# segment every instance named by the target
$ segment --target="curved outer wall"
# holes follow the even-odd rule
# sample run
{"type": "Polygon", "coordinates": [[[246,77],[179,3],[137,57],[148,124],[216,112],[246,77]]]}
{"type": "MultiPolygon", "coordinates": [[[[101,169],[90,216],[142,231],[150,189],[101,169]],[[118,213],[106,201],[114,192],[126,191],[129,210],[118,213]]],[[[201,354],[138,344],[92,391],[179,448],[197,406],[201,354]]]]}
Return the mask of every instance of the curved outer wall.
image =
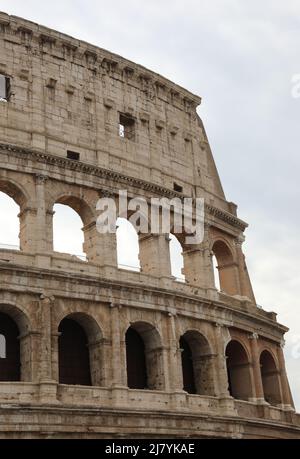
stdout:
{"type": "Polygon", "coordinates": [[[19,18],[0,13],[0,72],[9,82],[8,101],[0,101],[0,190],[12,197],[20,207],[20,251],[0,248],[0,312],[10,317],[18,327],[21,365],[19,382],[0,382],[0,438],[198,437],[269,438],[295,438],[300,436],[300,418],[294,411],[284,364],[282,345],[285,327],[277,323],[276,314],[265,312],[256,305],[242,250],[243,233],[247,225],[237,217],[235,204],[226,201],[203,126],[196,112],[201,99],[157,74],[104,50],[19,18]],[[116,198],[119,189],[128,190],[128,197],[201,197],[205,199],[205,233],[203,243],[192,247],[183,245],[185,283],[178,282],[171,276],[168,238],[164,234],[139,236],[141,272],[126,271],[117,267],[115,234],[101,235],[96,230],[96,202],[102,195],[116,198]],[[91,386],[59,384],[59,326],[65,317],[76,321],[82,328],[88,341],[91,386]],[[82,218],[87,263],[71,255],[53,252],[53,205],[63,203],[73,208],[82,218]],[[126,333],[130,325],[142,337],[145,347],[145,364],[148,369],[148,389],[131,389],[127,388],[126,333]],[[192,350],[196,395],[183,391],[180,339],[183,335],[192,350]],[[130,138],[119,136],[120,115],[130,120],[134,128],[130,138]],[[217,255],[222,291],[215,289],[211,253],[217,255]],[[230,396],[226,360],[238,395],[230,396]],[[267,352],[265,373],[261,373],[260,355],[267,352]],[[79,153],[79,160],[68,159],[67,151],[79,153]],[[275,386],[270,383],[271,376],[276,378],[276,398],[271,397],[275,386]],[[268,371],[268,358],[274,365],[272,372],[268,371]],[[239,387],[246,378],[249,386],[239,387]],[[232,356],[224,355],[232,348],[232,356]]]}

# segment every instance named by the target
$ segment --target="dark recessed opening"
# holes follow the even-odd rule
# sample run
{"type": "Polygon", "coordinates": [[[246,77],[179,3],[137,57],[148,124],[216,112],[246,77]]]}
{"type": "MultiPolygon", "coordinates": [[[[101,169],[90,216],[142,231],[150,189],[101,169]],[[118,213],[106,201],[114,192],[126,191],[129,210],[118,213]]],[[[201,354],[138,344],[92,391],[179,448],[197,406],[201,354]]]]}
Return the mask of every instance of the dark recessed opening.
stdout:
{"type": "Polygon", "coordinates": [[[174,182],[173,187],[174,191],[181,193],[183,192],[183,187],[174,182]]]}
{"type": "Polygon", "coordinates": [[[80,158],[80,154],[77,152],[71,151],[67,151],[67,158],[69,159],[78,161],[80,158]]]}
{"type": "Polygon", "coordinates": [[[10,96],[10,78],[4,75],[0,75],[0,100],[8,101],[10,96]]]}
{"type": "Polygon", "coordinates": [[[130,140],[134,140],[135,136],[135,119],[129,115],[121,114],[120,113],[119,124],[119,136],[130,140]]]}

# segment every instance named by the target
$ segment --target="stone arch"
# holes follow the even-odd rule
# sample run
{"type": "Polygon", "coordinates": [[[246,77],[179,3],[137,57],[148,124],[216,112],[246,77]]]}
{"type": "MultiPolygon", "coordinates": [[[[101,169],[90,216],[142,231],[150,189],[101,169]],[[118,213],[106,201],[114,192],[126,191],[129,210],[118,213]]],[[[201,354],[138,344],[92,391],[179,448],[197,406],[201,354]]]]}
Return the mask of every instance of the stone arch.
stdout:
{"type": "Polygon", "coordinates": [[[282,404],[282,397],[280,385],[280,373],[277,365],[276,360],[270,351],[265,349],[261,352],[260,357],[260,363],[262,383],[263,387],[264,395],[265,400],[272,405],[278,405],[282,404]]]}
{"type": "Polygon", "coordinates": [[[60,322],[58,329],[59,333],[58,346],[59,374],[59,382],[62,384],[87,385],[101,386],[104,378],[103,371],[103,334],[101,329],[97,322],[94,318],[87,314],[79,312],[74,312],[63,317],[60,322]]]}
{"type": "Polygon", "coordinates": [[[215,395],[213,362],[213,356],[211,347],[207,338],[202,333],[197,330],[187,330],[180,338],[181,359],[183,379],[183,388],[187,393],[202,395],[215,395]]]}
{"type": "Polygon", "coordinates": [[[11,179],[0,177],[0,191],[4,193],[13,199],[19,206],[22,211],[27,206],[30,201],[30,197],[26,190],[25,190],[23,186],[11,179]]]}
{"type": "Polygon", "coordinates": [[[250,400],[253,396],[253,392],[251,374],[251,364],[248,352],[245,346],[237,339],[233,339],[227,344],[225,353],[226,357],[229,391],[231,396],[237,399],[244,400],[250,400]]]}
{"type": "MultiPolygon", "coordinates": [[[[227,242],[221,239],[216,239],[213,244],[211,251],[217,262],[217,270],[219,274],[219,286],[221,291],[230,295],[239,295],[238,278],[238,266],[236,262],[234,257],[234,253],[232,249],[227,242]]],[[[213,258],[212,260],[212,266],[213,264],[213,258]]]]}
{"type": "Polygon", "coordinates": [[[162,342],[161,337],[156,327],[147,322],[138,321],[131,324],[128,328],[125,335],[126,353],[127,380],[129,388],[136,389],[165,390],[165,384],[162,342]]]}
{"type": "Polygon", "coordinates": [[[0,335],[4,336],[5,340],[6,359],[0,359],[0,381],[31,381],[31,355],[32,351],[30,331],[31,329],[28,317],[23,311],[13,304],[0,304],[0,335]]]}
{"type": "Polygon", "coordinates": [[[56,198],[53,204],[60,204],[65,205],[73,209],[80,217],[84,225],[90,224],[95,218],[94,212],[93,212],[91,207],[85,199],[79,196],[77,196],[73,193],[63,193],[56,198]]]}

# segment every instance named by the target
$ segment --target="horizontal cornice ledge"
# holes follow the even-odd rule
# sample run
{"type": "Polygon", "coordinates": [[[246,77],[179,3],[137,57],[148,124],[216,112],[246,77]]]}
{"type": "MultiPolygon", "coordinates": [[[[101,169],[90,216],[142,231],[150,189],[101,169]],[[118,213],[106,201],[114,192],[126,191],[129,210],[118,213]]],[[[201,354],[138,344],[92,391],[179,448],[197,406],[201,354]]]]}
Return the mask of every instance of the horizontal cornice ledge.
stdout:
{"type": "MultiPolygon", "coordinates": [[[[98,177],[112,179],[119,182],[127,183],[138,188],[153,192],[158,195],[170,198],[173,198],[177,197],[181,199],[187,196],[165,187],[157,185],[153,183],[107,169],[78,161],[75,161],[46,153],[36,151],[26,148],[13,145],[0,143],[0,152],[8,152],[22,158],[26,158],[40,163],[52,165],[73,171],[77,171],[86,174],[93,175],[98,177]]],[[[229,213],[206,203],[205,207],[206,211],[211,215],[243,231],[247,228],[248,224],[229,213]]]]}

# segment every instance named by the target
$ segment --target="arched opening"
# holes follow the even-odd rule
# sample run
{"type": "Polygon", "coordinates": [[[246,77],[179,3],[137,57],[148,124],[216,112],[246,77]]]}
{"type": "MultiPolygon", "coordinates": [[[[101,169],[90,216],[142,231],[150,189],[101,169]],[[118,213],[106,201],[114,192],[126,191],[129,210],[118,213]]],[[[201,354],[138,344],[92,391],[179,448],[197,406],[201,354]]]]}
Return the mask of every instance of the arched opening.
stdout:
{"type": "Polygon", "coordinates": [[[0,248],[5,249],[16,250],[20,250],[20,238],[19,240],[20,226],[19,217],[20,209],[19,205],[15,202],[13,198],[9,197],[6,193],[0,192],[0,248]]]}
{"type": "Polygon", "coordinates": [[[174,234],[170,234],[170,244],[169,242],[170,252],[171,273],[175,278],[175,279],[181,282],[185,282],[184,268],[184,264],[183,249],[181,244],[179,240],[174,234]]]}
{"type": "Polygon", "coordinates": [[[237,399],[244,400],[249,400],[253,395],[252,389],[250,368],[250,364],[247,353],[242,345],[237,341],[233,340],[227,345],[226,352],[227,372],[228,376],[229,392],[231,396],[237,399]]]}
{"type": "Polygon", "coordinates": [[[31,381],[32,377],[32,368],[31,361],[32,357],[31,346],[30,323],[26,314],[13,304],[0,304],[0,337],[2,334],[2,355],[7,356],[0,359],[0,381],[31,381]]]}
{"type": "Polygon", "coordinates": [[[219,291],[221,290],[220,281],[218,266],[218,263],[215,255],[213,255],[212,258],[213,268],[214,274],[214,278],[215,288],[219,291]]]}
{"type": "Polygon", "coordinates": [[[4,335],[0,335],[0,359],[5,359],[6,357],[6,339],[4,335]]]}
{"type": "Polygon", "coordinates": [[[85,260],[86,256],[83,249],[84,239],[84,235],[82,230],[83,224],[81,219],[77,212],[67,205],[58,203],[54,205],[53,230],[53,245],[54,251],[78,256],[80,259],[85,260]]]}
{"type": "Polygon", "coordinates": [[[126,333],[126,350],[127,372],[127,377],[128,387],[132,389],[144,389],[148,388],[147,383],[146,359],[145,354],[145,346],[143,340],[137,331],[130,327],[126,333]]]}
{"type": "Polygon", "coordinates": [[[215,395],[212,360],[212,353],[208,341],[203,335],[196,331],[187,331],[180,339],[181,358],[182,362],[183,385],[183,389],[190,394],[207,395],[215,395]]]}
{"type": "Polygon", "coordinates": [[[276,366],[274,359],[271,354],[271,353],[265,350],[261,354],[260,358],[261,374],[265,400],[272,405],[278,405],[282,403],[280,388],[279,376],[279,372],[276,366]]]}
{"type": "Polygon", "coordinates": [[[11,317],[4,313],[0,312],[0,381],[4,382],[5,381],[9,382],[20,381],[21,377],[20,370],[21,367],[20,354],[19,328],[15,322],[11,317]]]}
{"type": "Polygon", "coordinates": [[[77,321],[70,317],[67,317],[61,321],[58,330],[60,334],[58,342],[59,364],[59,384],[82,385],[90,386],[92,384],[91,379],[90,362],[88,344],[88,339],[85,331],[81,325],[77,321]]]}
{"type": "Polygon", "coordinates": [[[116,223],[117,229],[116,233],[117,249],[117,254],[118,268],[136,271],[139,272],[140,270],[139,247],[139,240],[138,235],[134,227],[127,219],[119,217],[116,223]]]}
{"type": "Polygon", "coordinates": [[[0,247],[7,248],[18,250],[27,250],[31,243],[31,235],[30,217],[28,208],[30,207],[29,199],[25,192],[19,185],[14,183],[12,180],[4,178],[0,178],[0,208],[2,219],[0,227],[0,247]]]}
{"type": "Polygon", "coordinates": [[[126,350],[127,376],[128,387],[132,389],[164,390],[165,385],[164,376],[162,351],[161,340],[157,330],[150,324],[142,322],[138,322],[130,326],[127,331],[125,336],[126,350]]]}
{"type": "Polygon", "coordinates": [[[184,337],[180,337],[180,341],[181,357],[182,361],[183,383],[183,390],[191,394],[196,394],[196,388],[194,370],[193,365],[192,352],[190,347],[188,343],[184,337]]]}
{"type": "Polygon", "coordinates": [[[92,262],[96,260],[98,255],[94,245],[95,241],[99,235],[97,231],[95,216],[91,208],[83,198],[71,195],[64,195],[57,199],[54,205],[53,232],[54,250],[74,255],[83,260],[87,260],[92,262]]]}
{"type": "Polygon", "coordinates": [[[215,276],[218,280],[215,281],[215,285],[217,289],[224,292],[230,295],[238,295],[237,276],[237,267],[234,261],[232,253],[229,247],[223,241],[217,240],[214,244],[212,248],[212,254],[213,252],[212,260],[215,276]]]}

